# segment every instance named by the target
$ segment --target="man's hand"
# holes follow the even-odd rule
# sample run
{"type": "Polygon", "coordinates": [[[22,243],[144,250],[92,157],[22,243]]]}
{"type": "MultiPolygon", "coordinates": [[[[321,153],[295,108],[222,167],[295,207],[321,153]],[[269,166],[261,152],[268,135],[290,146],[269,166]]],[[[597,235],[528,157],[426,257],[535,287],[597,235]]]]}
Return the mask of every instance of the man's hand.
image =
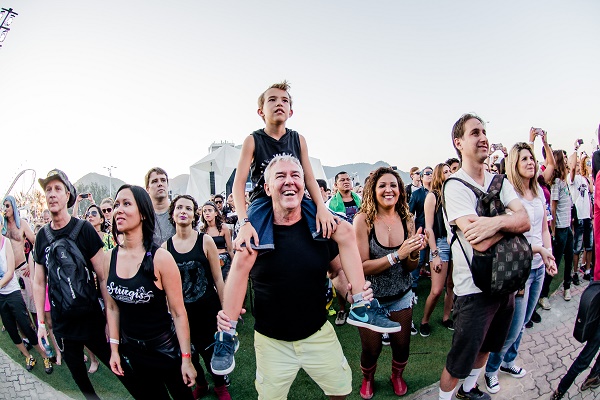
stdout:
{"type": "Polygon", "coordinates": [[[244,248],[248,250],[249,254],[253,254],[254,249],[252,249],[250,240],[254,238],[255,245],[259,245],[259,241],[257,232],[254,228],[250,223],[247,223],[241,226],[235,241],[234,242],[234,249],[237,251],[244,251],[244,248]],[[243,246],[245,243],[245,247],[243,246]]]}
{"type": "Polygon", "coordinates": [[[334,233],[337,228],[338,221],[334,215],[324,206],[322,207],[317,207],[316,224],[317,231],[321,233],[325,238],[330,239],[332,234],[334,233]]]}
{"type": "Polygon", "coordinates": [[[491,237],[498,232],[498,222],[492,219],[494,218],[473,216],[469,216],[468,219],[469,224],[465,228],[463,232],[466,239],[472,245],[480,243],[486,239],[491,237]]]}

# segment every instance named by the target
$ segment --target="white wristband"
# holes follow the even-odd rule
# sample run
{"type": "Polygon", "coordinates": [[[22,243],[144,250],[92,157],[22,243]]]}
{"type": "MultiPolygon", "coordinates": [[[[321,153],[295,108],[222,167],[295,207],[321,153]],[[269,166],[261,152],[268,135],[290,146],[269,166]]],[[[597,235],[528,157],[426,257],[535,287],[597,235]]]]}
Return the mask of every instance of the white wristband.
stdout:
{"type": "Polygon", "coordinates": [[[43,328],[46,329],[46,327],[45,323],[39,322],[38,320],[38,326],[39,328],[43,328]]]}
{"type": "Polygon", "coordinates": [[[110,338],[109,341],[112,344],[118,344],[116,345],[120,344],[120,341],[118,339],[110,338]]]}
{"type": "Polygon", "coordinates": [[[387,256],[388,261],[391,267],[392,266],[395,264],[392,257],[392,253],[389,253],[387,256]]]}

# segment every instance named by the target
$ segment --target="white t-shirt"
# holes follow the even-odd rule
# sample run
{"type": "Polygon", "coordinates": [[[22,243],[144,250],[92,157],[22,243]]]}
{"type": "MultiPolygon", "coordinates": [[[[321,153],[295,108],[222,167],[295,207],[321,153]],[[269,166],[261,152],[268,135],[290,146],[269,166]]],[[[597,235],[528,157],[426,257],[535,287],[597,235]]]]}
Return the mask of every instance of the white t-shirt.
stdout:
{"type": "MultiPolygon", "coordinates": [[[[591,218],[591,214],[590,193],[589,187],[587,179],[582,176],[577,174],[574,178],[573,182],[569,183],[569,188],[572,200],[575,205],[577,211],[577,215],[578,219],[587,219],[591,218]]],[[[570,181],[570,174],[569,179],[570,181]]]]}
{"type": "MultiPolygon", "coordinates": [[[[531,229],[527,232],[523,234],[532,246],[537,245],[543,247],[542,229],[543,225],[541,224],[547,224],[546,204],[542,189],[538,186],[538,195],[530,201],[519,196],[520,199],[529,217],[531,225],[531,229]]],[[[533,253],[532,269],[536,269],[544,266],[542,256],[538,253],[533,253]]]]}
{"type": "MultiPolygon", "coordinates": [[[[476,210],[477,199],[474,192],[468,187],[459,181],[451,180],[446,183],[444,193],[447,214],[446,227],[448,232],[452,232],[450,225],[456,225],[454,220],[469,215],[476,215],[476,210]]],[[[470,262],[473,255],[473,250],[471,246],[465,239],[462,231],[457,230],[458,237],[453,243],[452,248],[454,292],[457,296],[462,296],[482,292],[474,283],[468,264],[459,244],[460,240],[470,262]]],[[[474,181],[467,173],[460,169],[452,176],[461,179],[486,192],[493,178],[493,174],[484,171],[485,179],[483,187],[474,181]]],[[[506,207],[512,201],[518,198],[516,193],[512,185],[508,180],[504,180],[500,195],[500,199],[506,207]]],[[[453,236],[449,233],[449,237],[453,236]]]]}

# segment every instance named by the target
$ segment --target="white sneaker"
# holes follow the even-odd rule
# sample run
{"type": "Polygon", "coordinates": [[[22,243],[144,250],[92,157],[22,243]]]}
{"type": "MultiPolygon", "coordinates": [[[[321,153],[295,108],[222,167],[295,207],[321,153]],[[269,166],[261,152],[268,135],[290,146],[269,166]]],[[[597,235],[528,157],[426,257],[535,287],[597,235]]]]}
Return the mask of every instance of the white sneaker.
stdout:
{"type": "Polygon", "coordinates": [[[546,297],[541,297],[538,302],[541,307],[545,310],[549,310],[551,309],[551,305],[548,298],[546,297]]]}
{"type": "Polygon", "coordinates": [[[565,288],[563,297],[565,301],[570,301],[572,298],[570,291],[570,289],[566,289],[565,288]]]}
{"type": "Polygon", "coordinates": [[[486,388],[488,392],[493,394],[497,393],[500,389],[499,381],[497,375],[491,376],[486,375],[488,374],[484,374],[486,388]]]}

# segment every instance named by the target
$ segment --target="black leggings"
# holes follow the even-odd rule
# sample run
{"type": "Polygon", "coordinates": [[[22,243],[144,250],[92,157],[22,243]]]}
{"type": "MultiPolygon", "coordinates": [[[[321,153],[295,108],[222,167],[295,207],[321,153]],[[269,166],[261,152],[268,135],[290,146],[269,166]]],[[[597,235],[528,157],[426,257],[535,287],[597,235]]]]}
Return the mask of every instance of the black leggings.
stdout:
{"type": "Polygon", "coordinates": [[[7,294],[0,294],[0,315],[7,331],[14,344],[18,345],[22,343],[22,340],[18,330],[17,324],[30,343],[30,344],[34,346],[38,344],[38,338],[31,324],[31,319],[29,318],[28,311],[25,304],[20,290],[15,291],[7,294]]]}
{"type": "Polygon", "coordinates": [[[193,303],[185,303],[190,329],[190,337],[196,351],[192,358],[192,362],[198,373],[197,381],[201,384],[205,382],[203,370],[199,362],[200,355],[201,356],[207,371],[211,374],[215,386],[221,386],[225,384],[225,376],[213,374],[210,367],[210,363],[213,353],[214,348],[210,345],[215,342],[214,335],[217,330],[216,317],[218,312],[221,308],[220,302],[218,296],[214,293],[193,303]]]}
{"type": "MultiPolygon", "coordinates": [[[[407,361],[409,356],[409,350],[411,334],[412,314],[412,308],[408,308],[403,310],[391,312],[389,320],[401,323],[401,332],[389,334],[390,340],[390,346],[392,350],[392,359],[397,362],[401,363],[407,361]]],[[[361,359],[361,366],[368,369],[376,364],[382,349],[382,334],[365,328],[359,328],[359,332],[362,346],[361,359]]]]}
{"type": "MultiPolygon", "coordinates": [[[[62,339],[55,332],[58,344],[64,360],[74,380],[86,399],[100,399],[97,395],[90,381],[84,359],[83,347],[85,346],[106,366],[110,369],[110,359],[111,351],[103,329],[96,329],[87,340],[80,340],[62,339]]],[[[136,378],[131,370],[127,368],[126,362],[122,361],[121,364],[125,372],[123,377],[117,376],[134,398],[139,399],[144,398],[140,389],[144,384],[138,384],[136,378]]]]}

